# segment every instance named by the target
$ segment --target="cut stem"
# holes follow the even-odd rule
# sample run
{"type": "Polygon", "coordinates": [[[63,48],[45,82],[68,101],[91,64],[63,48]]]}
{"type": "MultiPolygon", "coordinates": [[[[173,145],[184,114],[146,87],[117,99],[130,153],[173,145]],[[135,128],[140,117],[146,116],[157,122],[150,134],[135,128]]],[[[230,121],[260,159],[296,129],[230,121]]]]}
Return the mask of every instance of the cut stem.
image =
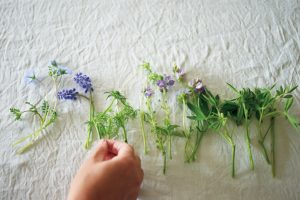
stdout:
{"type": "Polygon", "coordinates": [[[246,120],[246,135],[245,140],[246,138],[247,148],[249,157],[250,165],[251,170],[254,170],[254,165],[252,153],[251,148],[251,144],[249,132],[249,124],[247,118],[246,120]]]}
{"type": "Polygon", "coordinates": [[[84,146],[86,149],[89,148],[91,142],[92,136],[92,131],[93,123],[92,125],[94,118],[93,120],[94,116],[95,109],[94,102],[92,92],[91,90],[90,92],[90,99],[89,97],[90,103],[90,111],[89,115],[88,130],[87,128],[88,135],[84,146]]]}
{"type": "Polygon", "coordinates": [[[268,154],[268,153],[264,144],[263,141],[259,140],[258,142],[262,148],[263,150],[263,154],[265,159],[268,164],[270,164],[270,160],[268,154]]]}
{"type": "Polygon", "coordinates": [[[271,150],[272,166],[272,174],[274,178],[276,176],[276,172],[275,165],[276,164],[275,157],[275,119],[273,116],[271,119],[271,150]]]}
{"type": "Polygon", "coordinates": [[[127,144],[128,142],[127,133],[125,128],[123,124],[121,127],[123,131],[124,140],[127,144]]]}
{"type": "Polygon", "coordinates": [[[231,144],[232,150],[232,170],[231,174],[234,179],[235,176],[235,145],[233,144],[231,144]]]}
{"type": "Polygon", "coordinates": [[[144,149],[144,153],[147,154],[148,152],[148,148],[147,144],[146,140],[147,142],[147,138],[146,136],[144,124],[145,114],[142,110],[140,113],[140,114],[141,130],[143,139],[144,149]]]}
{"type": "Polygon", "coordinates": [[[169,157],[172,161],[172,148],[171,150],[172,146],[172,137],[169,133],[168,138],[168,142],[169,140],[168,147],[169,153],[169,157]]]}

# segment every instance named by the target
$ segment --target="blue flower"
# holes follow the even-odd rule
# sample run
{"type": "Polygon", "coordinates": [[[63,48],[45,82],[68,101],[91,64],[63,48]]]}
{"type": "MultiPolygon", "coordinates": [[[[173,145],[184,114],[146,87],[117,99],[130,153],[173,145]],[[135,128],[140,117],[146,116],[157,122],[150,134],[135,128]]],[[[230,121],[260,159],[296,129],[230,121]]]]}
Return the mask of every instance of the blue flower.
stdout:
{"type": "Polygon", "coordinates": [[[154,93],[154,91],[148,86],[149,87],[145,88],[144,93],[145,97],[150,98],[154,93]]]}
{"type": "Polygon", "coordinates": [[[93,91],[92,85],[90,77],[88,77],[88,76],[81,73],[77,73],[74,78],[74,80],[79,86],[85,90],[85,94],[86,93],[90,90],[91,91],[93,91]]]}
{"type": "Polygon", "coordinates": [[[76,100],[77,98],[78,93],[75,88],[71,89],[65,89],[61,91],[60,90],[57,94],[59,100],[76,100]]]}
{"type": "Polygon", "coordinates": [[[30,69],[26,71],[24,78],[26,83],[28,84],[32,83],[36,83],[38,80],[35,73],[33,69],[30,69]]]}
{"type": "Polygon", "coordinates": [[[161,92],[166,91],[171,87],[173,86],[175,82],[171,77],[171,76],[164,75],[163,79],[162,80],[158,80],[157,82],[157,86],[158,86],[161,92]]]}

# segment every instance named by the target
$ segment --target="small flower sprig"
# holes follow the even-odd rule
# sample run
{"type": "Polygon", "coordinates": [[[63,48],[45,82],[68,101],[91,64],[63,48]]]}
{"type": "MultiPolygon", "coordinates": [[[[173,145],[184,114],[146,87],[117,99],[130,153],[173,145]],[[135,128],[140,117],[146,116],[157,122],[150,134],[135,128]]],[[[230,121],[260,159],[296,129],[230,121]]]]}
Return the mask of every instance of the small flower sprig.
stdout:
{"type": "MultiPolygon", "coordinates": [[[[192,162],[196,160],[196,155],[198,151],[200,144],[201,141],[203,137],[208,130],[208,126],[207,122],[203,119],[198,119],[196,120],[191,120],[189,129],[188,128],[185,132],[186,139],[185,152],[185,161],[188,162],[192,162]]],[[[205,91],[205,87],[200,79],[195,79],[191,81],[190,81],[188,85],[184,84],[185,90],[184,88],[185,92],[184,98],[185,96],[185,101],[183,101],[183,114],[186,118],[192,119],[192,118],[188,116],[186,107],[188,107],[191,112],[191,108],[190,108],[192,104],[199,105],[207,106],[204,101],[205,101],[203,94],[205,91]]],[[[205,114],[209,114],[206,111],[205,114]]]]}
{"type": "Polygon", "coordinates": [[[248,88],[243,88],[243,89],[239,91],[230,84],[228,83],[226,84],[234,91],[237,96],[236,97],[232,102],[236,105],[237,109],[237,113],[236,116],[232,115],[233,118],[237,125],[244,125],[246,130],[245,135],[245,139],[247,147],[248,154],[250,167],[251,170],[254,170],[254,164],[252,152],[251,147],[250,131],[249,129],[251,118],[255,112],[256,102],[256,97],[254,92],[248,88]]]}
{"type": "MultiPolygon", "coordinates": [[[[231,173],[232,177],[236,176],[235,175],[235,145],[232,132],[228,131],[227,119],[221,111],[221,107],[222,103],[218,95],[213,95],[208,89],[203,87],[200,91],[196,97],[196,103],[192,103],[191,101],[187,103],[188,107],[192,112],[192,116],[188,116],[189,119],[197,121],[197,126],[198,134],[201,134],[202,138],[203,134],[210,130],[219,134],[224,140],[227,144],[231,146],[232,152],[232,157],[231,164],[232,162],[231,173]]],[[[201,88],[195,88],[196,90],[201,88]]]]}
{"type": "MultiPolygon", "coordinates": [[[[149,63],[144,63],[142,66],[147,73],[148,73],[147,78],[147,86],[144,91],[144,95],[146,99],[146,104],[147,112],[141,111],[141,124],[144,142],[146,146],[146,139],[144,127],[144,121],[150,124],[151,129],[151,133],[155,136],[156,140],[156,144],[157,148],[161,151],[163,158],[163,173],[166,174],[166,170],[167,154],[169,157],[169,159],[172,159],[172,138],[175,134],[175,129],[180,126],[171,123],[171,116],[170,107],[168,103],[168,97],[167,92],[171,89],[175,82],[170,75],[161,75],[152,71],[151,67],[149,63]],[[163,125],[159,125],[155,115],[155,112],[152,106],[152,97],[154,93],[150,86],[151,85],[159,91],[160,91],[162,99],[161,102],[161,108],[164,113],[164,118],[163,125]]],[[[147,147],[145,146],[145,152],[147,152],[147,147]]]]}
{"type": "Polygon", "coordinates": [[[83,93],[81,93],[74,88],[70,89],[64,89],[60,91],[57,93],[58,99],[63,100],[77,100],[78,96],[83,98],[89,102],[89,119],[87,123],[87,137],[84,146],[86,149],[89,148],[93,138],[93,129],[94,125],[93,120],[95,116],[95,107],[93,93],[93,87],[92,82],[90,77],[80,72],[81,73],[77,73],[73,79],[76,84],[83,90],[83,93]],[[85,95],[89,94],[88,95],[88,96],[85,95]]]}
{"type": "MultiPolygon", "coordinates": [[[[15,116],[15,120],[21,120],[22,115],[26,113],[31,113],[33,117],[37,117],[38,121],[40,125],[34,132],[29,134],[26,136],[21,138],[13,143],[13,148],[20,144],[28,140],[30,141],[22,147],[18,148],[17,153],[21,154],[28,150],[40,137],[43,131],[45,130],[52,124],[56,121],[57,117],[57,113],[56,109],[57,103],[56,99],[54,105],[50,105],[49,101],[45,100],[40,100],[35,104],[28,102],[24,103],[30,107],[26,110],[22,111],[19,109],[14,107],[10,108],[10,112],[15,116]]],[[[48,75],[52,79],[54,86],[55,92],[59,86],[58,85],[62,76],[71,73],[71,70],[63,66],[57,65],[56,61],[52,61],[48,68],[48,75]]],[[[25,80],[27,84],[32,83],[41,83],[34,71],[35,70],[28,70],[25,75],[25,80]]]]}
{"type": "Polygon", "coordinates": [[[187,104],[192,102],[196,104],[200,101],[198,97],[200,95],[205,91],[205,87],[200,79],[195,79],[187,83],[185,77],[185,73],[183,69],[179,67],[175,64],[173,68],[173,72],[175,77],[180,84],[183,88],[178,92],[177,99],[178,103],[182,106],[182,122],[183,134],[186,139],[185,150],[185,162],[192,162],[196,160],[196,155],[198,151],[201,141],[204,135],[208,131],[207,124],[202,120],[191,120],[188,126],[186,119],[190,113],[187,108],[187,104]]]}

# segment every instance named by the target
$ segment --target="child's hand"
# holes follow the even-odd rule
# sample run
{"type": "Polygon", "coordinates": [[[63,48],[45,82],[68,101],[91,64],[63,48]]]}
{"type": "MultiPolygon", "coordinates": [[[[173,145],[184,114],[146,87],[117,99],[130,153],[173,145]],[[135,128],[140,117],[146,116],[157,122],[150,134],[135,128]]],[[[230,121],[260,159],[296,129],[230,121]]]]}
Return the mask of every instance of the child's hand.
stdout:
{"type": "Polygon", "coordinates": [[[70,191],[69,190],[68,200],[132,200],[137,198],[144,175],[139,157],[135,155],[134,150],[129,144],[111,140],[102,140],[96,150],[92,155],[80,168],[71,184],[70,191]]]}

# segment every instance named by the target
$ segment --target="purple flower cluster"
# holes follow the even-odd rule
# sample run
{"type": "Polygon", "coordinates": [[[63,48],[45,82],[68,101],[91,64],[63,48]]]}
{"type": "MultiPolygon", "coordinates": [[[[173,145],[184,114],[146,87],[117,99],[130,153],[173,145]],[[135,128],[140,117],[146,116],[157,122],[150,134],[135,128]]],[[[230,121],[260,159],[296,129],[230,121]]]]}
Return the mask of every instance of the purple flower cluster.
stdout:
{"type": "Polygon", "coordinates": [[[86,93],[90,90],[91,91],[93,91],[92,84],[90,77],[88,77],[88,76],[81,73],[77,73],[74,78],[74,81],[82,88],[83,88],[85,93],[86,93]]]}
{"type": "Polygon", "coordinates": [[[162,80],[158,80],[157,82],[157,86],[158,86],[161,92],[166,91],[171,87],[173,86],[175,82],[171,77],[171,76],[164,75],[163,79],[162,80]]]}
{"type": "Polygon", "coordinates": [[[154,93],[154,91],[148,86],[149,87],[145,88],[144,93],[145,97],[150,98],[154,93]]]}
{"type": "Polygon", "coordinates": [[[195,93],[201,93],[205,92],[205,87],[202,82],[203,81],[199,79],[195,79],[191,81],[190,81],[189,85],[193,88],[195,93]]]}
{"type": "Polygon", "coordinates": [[[58,92],[57,95],[59,100],[76,100],[77,98],[78,93],[75,88],[71,89],[63,89],[63,90],[58,92]]]}

